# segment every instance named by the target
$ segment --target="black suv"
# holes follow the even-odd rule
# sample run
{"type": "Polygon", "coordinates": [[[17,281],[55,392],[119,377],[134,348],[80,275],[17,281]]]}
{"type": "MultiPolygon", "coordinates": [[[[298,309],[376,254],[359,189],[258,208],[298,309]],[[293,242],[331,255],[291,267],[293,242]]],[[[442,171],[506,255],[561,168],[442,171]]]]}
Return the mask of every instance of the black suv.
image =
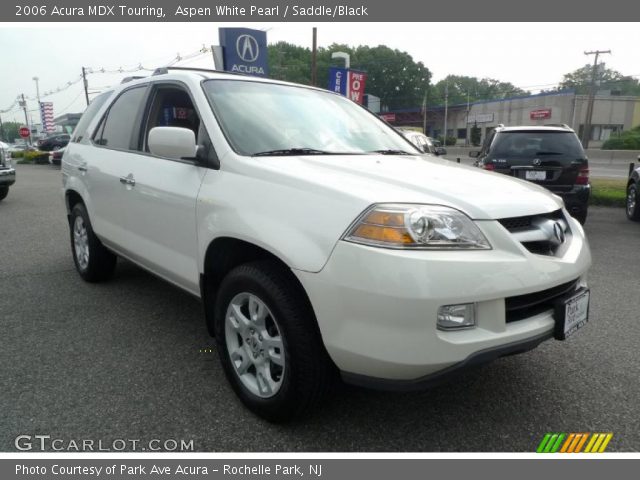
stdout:
{"type": "Polygon", "coordinates": [[[578,137],[572,129],[565,125],[554,125],[550,126],[526,126],[508,127],[500,126],[488,135],[480,151],[470,151],[469,156],[477,158],[476,165],[487,170],[494,171],[539,184],[563,198],[567,209],[582,225],[586,221],[590,192],[588,159],[578,137]]]}

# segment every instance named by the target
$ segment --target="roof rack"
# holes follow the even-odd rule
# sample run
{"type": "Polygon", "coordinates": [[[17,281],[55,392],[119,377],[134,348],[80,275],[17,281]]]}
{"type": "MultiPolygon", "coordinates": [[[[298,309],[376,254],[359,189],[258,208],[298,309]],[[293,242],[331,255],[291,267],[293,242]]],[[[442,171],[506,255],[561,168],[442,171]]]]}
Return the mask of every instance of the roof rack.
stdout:
{"type": "Polygon", "coordinates": [[[220,70],[203,68],[191,67],[176,67],[170,66],[168,67],[164,67],[156,68],[152,74],[152,76],[167,74],[172,70],[183,71],[208,72],[209,73],[222,73],[232,75],[243,76],[247,76],[246,74],[237,72],[222,71],[220,70]]]}
{"type": "Polygon", "coordinates": [[[553,123],[551,124],[546,124],[543,126],[554,127],[558,127],[568,129],[572,129],[567,124],[561,123],[553,123]]]}
{"type": "Polygon", "coordinates": [[[120,83],[122,84],[130,82],[136,80],[141,79],[146,77],[144,76],[130,76],[123,78],[121,82],[120,83]]]}

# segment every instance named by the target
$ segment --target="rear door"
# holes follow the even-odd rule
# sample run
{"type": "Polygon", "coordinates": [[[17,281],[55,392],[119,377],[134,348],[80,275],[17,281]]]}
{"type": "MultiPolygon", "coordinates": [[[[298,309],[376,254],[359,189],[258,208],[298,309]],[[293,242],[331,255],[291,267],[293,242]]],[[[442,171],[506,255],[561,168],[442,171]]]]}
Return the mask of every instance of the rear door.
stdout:
{"type": "Polygon", "coordinates": [[[125,178],[135,157],[140,135],[140,122],[148,89],[147,84],[126,89],[117,96],[104,115],[92,138],[92,143],[83,156],[83,163],[76,167],[82,171],[83,167],[90,201],[90,217],[94,231],[107,245],[123,253],[128,254],[129,236],[127,229],[127,195],[131,188],[126,183],[125,178]]]}

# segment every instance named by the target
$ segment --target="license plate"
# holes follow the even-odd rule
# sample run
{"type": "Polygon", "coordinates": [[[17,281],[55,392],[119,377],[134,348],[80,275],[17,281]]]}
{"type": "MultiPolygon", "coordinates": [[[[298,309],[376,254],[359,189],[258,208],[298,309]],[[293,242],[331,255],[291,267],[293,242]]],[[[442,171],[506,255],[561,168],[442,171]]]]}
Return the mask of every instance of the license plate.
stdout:
{"type": "Polygon", "coordinates": [[[525,171],[525,179],[528,180],[546,180],[546,176],[547,172],[545,171],[539,171],[527,170],[529,171],[525,171]]]}
{"type": "Polygon", "coordinates": [[[564,340],[588,323],[589,310],[590,292],[585,287],[567,298],[561,300],[556,304],[555,313],[555,319],[556,323],[554,335],[557,340],[564,340]]]}

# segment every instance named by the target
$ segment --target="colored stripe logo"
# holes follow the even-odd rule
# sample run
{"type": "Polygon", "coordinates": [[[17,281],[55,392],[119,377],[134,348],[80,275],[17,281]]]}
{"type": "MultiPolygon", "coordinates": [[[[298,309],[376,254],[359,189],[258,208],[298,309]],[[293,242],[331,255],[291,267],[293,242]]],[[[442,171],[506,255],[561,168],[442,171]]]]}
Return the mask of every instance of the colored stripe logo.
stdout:
{"type": "Polygon", "coordinates": [[[535,452],[540,453],[603,453],[606,449],[614,433],[546,433],[535,452]]]}

